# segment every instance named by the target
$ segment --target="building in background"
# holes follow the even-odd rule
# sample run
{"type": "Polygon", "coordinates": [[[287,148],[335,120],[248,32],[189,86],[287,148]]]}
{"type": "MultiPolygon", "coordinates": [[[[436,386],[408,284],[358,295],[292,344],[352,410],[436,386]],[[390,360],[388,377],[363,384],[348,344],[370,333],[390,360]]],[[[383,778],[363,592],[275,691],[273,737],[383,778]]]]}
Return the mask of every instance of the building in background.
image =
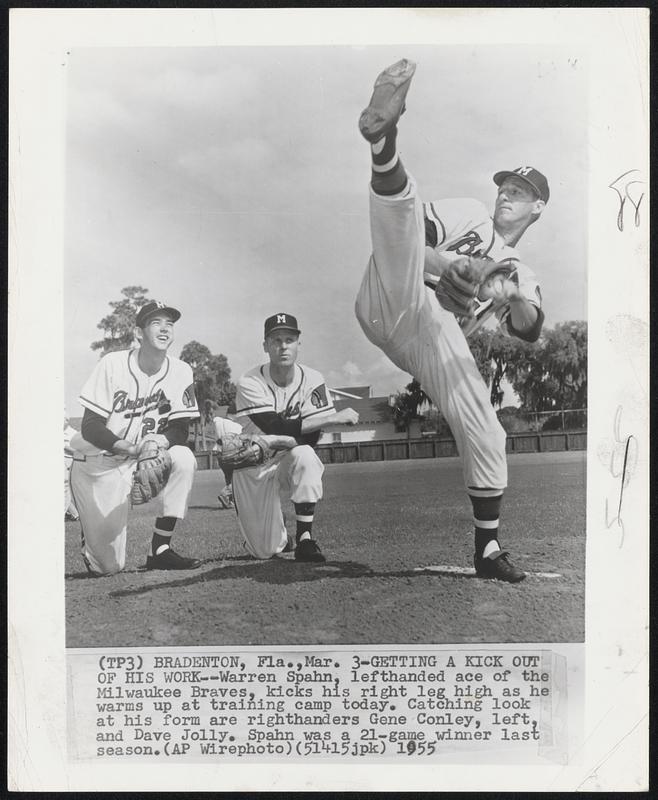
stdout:
{"type": "Polygon", "coordinates": [[[359,422],[355,425],[334,426],[331,431],[322,433],[318,444],[331,444],[399,439],[421,436],[420,421],[413,421],[409,431],[399,431],[395,429],[391,408],[392,399],[389,395],[373,397],[371,386],[328,388],[337,411],[349,406],[359,413],[359,422]]]}

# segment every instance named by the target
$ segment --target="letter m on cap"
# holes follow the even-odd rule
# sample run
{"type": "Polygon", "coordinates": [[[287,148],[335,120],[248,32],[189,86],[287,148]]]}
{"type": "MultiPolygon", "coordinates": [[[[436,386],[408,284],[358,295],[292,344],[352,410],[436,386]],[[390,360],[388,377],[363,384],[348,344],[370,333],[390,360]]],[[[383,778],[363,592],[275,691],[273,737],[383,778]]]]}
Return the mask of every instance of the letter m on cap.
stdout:
{"type": "Polygon", "coordinates": [[[279,324],[286,324],[287,322],[286,315],[284,314],[278,314],[276,319],[276,323],[279,324]]]}

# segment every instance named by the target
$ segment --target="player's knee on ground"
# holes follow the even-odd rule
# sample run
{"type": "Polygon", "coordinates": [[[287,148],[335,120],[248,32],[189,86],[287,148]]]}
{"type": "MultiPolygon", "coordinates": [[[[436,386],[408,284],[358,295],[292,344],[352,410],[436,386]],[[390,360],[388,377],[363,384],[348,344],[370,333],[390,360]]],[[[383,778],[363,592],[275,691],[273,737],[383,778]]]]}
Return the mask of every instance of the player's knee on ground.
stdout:
{"type": "Polygon", "coordinates": [[[89,570],[94,574],[98,576],[103,576],[112,575],[121,572],[125,566],[125,554],[122,559],[112,552],[96,553],[90,552],[88,548],[83,549],[84,558],[89,570]]]}

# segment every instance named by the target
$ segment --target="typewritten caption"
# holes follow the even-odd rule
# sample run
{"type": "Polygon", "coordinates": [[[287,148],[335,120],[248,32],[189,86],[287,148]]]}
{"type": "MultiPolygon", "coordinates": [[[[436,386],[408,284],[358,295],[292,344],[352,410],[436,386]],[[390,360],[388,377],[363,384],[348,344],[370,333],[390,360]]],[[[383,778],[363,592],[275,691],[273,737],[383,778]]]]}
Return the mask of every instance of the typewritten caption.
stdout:
{"type": "Polygon", "coordinates": [[[565,657],[550,650],[441,649],[433,652],[325,651],[170,652],[127,650],[70,652],[68,656],[69,733],[70,758],[215,761],[300,759],[425,759],[468,750],[518,752],[526,762],[529,753],[563,764],[567,759],[567,666],[565,657]]]}

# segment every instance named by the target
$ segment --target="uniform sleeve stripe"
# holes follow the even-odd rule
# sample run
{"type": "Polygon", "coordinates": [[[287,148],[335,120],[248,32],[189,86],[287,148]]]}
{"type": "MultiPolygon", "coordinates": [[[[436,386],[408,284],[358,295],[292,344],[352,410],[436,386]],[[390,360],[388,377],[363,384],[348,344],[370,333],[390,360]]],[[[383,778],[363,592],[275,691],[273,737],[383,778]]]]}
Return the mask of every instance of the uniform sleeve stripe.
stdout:
{"type": "Polygon", "coordinates": [[[111,411],[107,410],[90,400],[80,395],[79,400],[80,404],[92,411],[97,411],[109,418],[111,411]]]}
{"type": "Polygon", "coordinates": [[[496,238],[496,233],[495,228],[492,224],[492,235],[491,240],[483,255],[485,256],[489,253],[493,246],[496,238]]]}
{"type": "Polygon", "coordinates": [[[274,411],[275,409],[272,404],[264,404],[262,405],[256,405],[243,408],[237,410],[236,413],[241,414],[247,413],[256,410],[260,410],[265,409],[274,411]]]}
{"type": "Polygon", "coordinates": [[[445,227],[434,206],[432,202],[426,204],[431,211],[435,222],[438,222],[441,228],[441,232],[442,237],[440,242],[437,242],[437,246],[441,245],[446,239],[446,232],[445,227]]]}
{"type": "Polygon", "coordinates": [[[201,414],[197,411],[194,411],[188,409],[184,410],[170,413],[168,417],[169,420],[178,419],[188,418],[192,419],[199,418],[201,414]]]}

